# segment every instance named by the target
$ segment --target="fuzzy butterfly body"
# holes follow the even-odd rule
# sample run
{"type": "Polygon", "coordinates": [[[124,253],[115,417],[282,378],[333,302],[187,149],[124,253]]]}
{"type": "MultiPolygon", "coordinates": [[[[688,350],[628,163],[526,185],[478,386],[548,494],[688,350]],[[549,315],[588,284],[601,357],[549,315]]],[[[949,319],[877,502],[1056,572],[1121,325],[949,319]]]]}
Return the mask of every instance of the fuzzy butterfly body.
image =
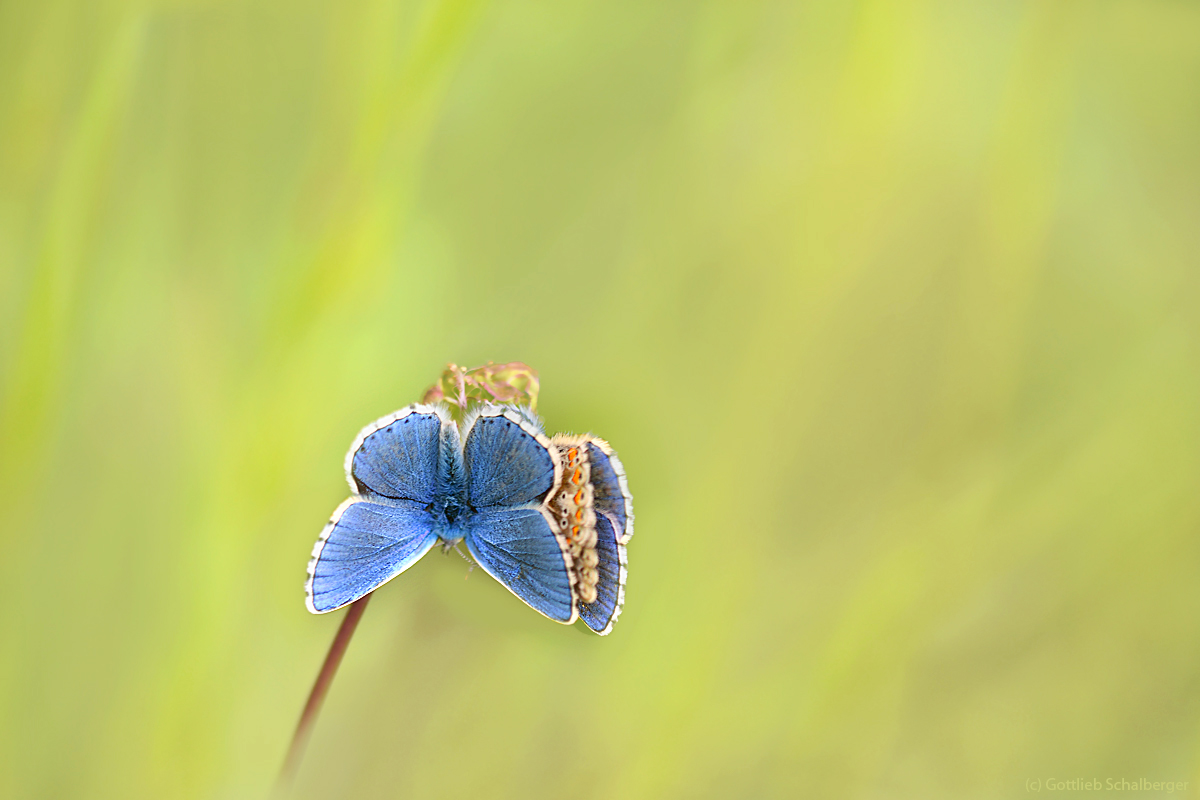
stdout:
{"type": "Polygon", "coordinates": [[[569,624],[580,618],[595,632],[607,635],[621,612],[627,572],[625,546],[633,531],[632,502],[620,461],[605,441],[589,436],[545,435],[540,420],[527,408],[486,404],[457,425],[444,406],[415,404],[366,426],[356,439],[346,457],[346,471],[353,495],[336,510],[317,541],[308,567],[307,606],[313,613],[325,613],[354,602],[413,565],[438,542],[448,547],[461,541],[482,568],[524,602],[550,619],[569,624]]]}

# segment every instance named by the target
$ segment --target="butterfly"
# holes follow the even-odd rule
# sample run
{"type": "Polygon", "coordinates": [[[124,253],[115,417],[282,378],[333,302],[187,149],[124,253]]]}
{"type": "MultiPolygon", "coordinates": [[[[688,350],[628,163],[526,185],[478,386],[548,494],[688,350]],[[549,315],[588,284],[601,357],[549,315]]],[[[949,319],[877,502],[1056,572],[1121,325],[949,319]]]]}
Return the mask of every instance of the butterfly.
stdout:
{"type": "Polygon", "coordinates": [[[606,636],[622,611],[627,573],[626,545],[633,533],[632,501],[621,462],[610,446],[598,437],[560,434],[548,439],[540,420],[528,407],[485,404],[456,423],[444,405],[413,404],[364,427],[346,455],[345,472],[353,494],[337,508],[313,548],[306,586],[308,610],[322,614],[352,603],[408,569],[439,543],[446,549],[462,541],[479,566],[521,600],[546,617],[568,625],[581,618],[591,630],[606,636]]]}

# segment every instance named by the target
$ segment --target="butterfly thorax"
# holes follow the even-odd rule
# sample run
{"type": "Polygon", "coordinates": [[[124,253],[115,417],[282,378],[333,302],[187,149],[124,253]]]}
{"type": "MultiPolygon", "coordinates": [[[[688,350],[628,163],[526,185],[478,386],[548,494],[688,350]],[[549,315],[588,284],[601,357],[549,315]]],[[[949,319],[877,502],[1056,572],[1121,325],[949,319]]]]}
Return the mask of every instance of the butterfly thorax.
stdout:
{"type": "MultiPolygon", "coordinates": [[[[442,521],[447,529],[457,529],[457,524],[461,518],[470,513],[470,507],[458,497],[451,496],[440,502],[441,508],[434,510],[435,516],[442,521]]],[[[460,534],[454,538],[461,538],[460,534]]]]}
{"type": "Polygon", "coordinates": [[[447,425],[442,429],[440,437],[437,497],[429,508],[435,519],[434,532],[445,542],[451,544],[464,538],[462,524],[475,510],[468,503],[465,474],[457,428],[447,425]]]}

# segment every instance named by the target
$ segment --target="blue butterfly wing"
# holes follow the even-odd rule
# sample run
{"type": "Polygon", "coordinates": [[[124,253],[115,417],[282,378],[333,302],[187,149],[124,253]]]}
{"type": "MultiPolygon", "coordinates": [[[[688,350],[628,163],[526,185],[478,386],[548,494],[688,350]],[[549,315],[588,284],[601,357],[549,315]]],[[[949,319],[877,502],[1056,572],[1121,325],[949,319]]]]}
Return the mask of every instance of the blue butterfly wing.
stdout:
{"type": "Polygon", "coordinates": [[[528,421],[512,411],[493,407],[485,410],[470,426],[464,444],[468,502],[475,508],[498,506],[515,506],[542,502],[559,479],[560,471],[557,452],[546,437],[528,421]]]}
{"type": "Polygon", "coordinates": [[[433,406],[413,405],[369,425],[359,434],[346,459],[347,477],[353,491],[361,494],[408,500],[424,505],[432,503],[439,494],[440,442],[443,426],[449,424],[433,406]]]}
{"type": "Polygon", "coordinates": [[[471,554],[485,571],[534,609],[557,622],[573,622],[577,615],[567,552],[543,503],[562,475],[557,451],[529,415],[523,416],[512,409],[486,406],[469,426],[463,445],[468,505],[477,510],[464,523],[464,539],[471,554]]]}
{"type": "Polygon", "coordinates": [[[590,629],[602,635],[609,633],[620,614],[624,600],[624,590],[627,572],[626,550],[624,545],[618,542],[617,536],[610,518],[605,515],[597,514],[597,553],[599,557],[598,569],[597,599],[591,603],[579,602],[579,615],[590,629]]]}
{"type": "Polygon", "coordinates": [[[575,597],[567,564],[567,556],[548,519],[540,508],[487,508],[471,516],[466,522],[465,542],[469,551],[482,568],[524,602],[547,617],[563,623],[571,623],[576,619],[575,597]]]}
{"type": "Polygon", "coordinates": [[[344,606],[362,597],[415,564],[437,541],[433,516],[417,504],[383,505],[352,496],[339,507],[316,543],[308,569],[309,577],[306,588],[308,609],[314,613],[324,613],[344,606]]]}
{"type": "Polygon", "coordinates": [[[586,445],[591,465],[591,481],[594,493],[594,508],[598,516],[608,517],[619,542],[626,544],[633,534],[633,522],[632,499],[628,489],[623,466],[612,448],[604,441],[593,437],[586,445]]]}

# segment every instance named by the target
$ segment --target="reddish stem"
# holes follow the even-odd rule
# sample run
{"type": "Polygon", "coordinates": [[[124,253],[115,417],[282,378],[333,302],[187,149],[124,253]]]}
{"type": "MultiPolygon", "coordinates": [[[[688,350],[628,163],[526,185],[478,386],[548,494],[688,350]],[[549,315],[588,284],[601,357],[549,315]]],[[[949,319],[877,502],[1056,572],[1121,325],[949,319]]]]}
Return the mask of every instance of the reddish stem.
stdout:
{"type": "Polygon", "coordinates": [[[372,595],[369,593],[350,605],[334,638],[299,720],[280,775],[280,785],[288,785],[296,773],[315,720],[359,621],[372,595]]]}

